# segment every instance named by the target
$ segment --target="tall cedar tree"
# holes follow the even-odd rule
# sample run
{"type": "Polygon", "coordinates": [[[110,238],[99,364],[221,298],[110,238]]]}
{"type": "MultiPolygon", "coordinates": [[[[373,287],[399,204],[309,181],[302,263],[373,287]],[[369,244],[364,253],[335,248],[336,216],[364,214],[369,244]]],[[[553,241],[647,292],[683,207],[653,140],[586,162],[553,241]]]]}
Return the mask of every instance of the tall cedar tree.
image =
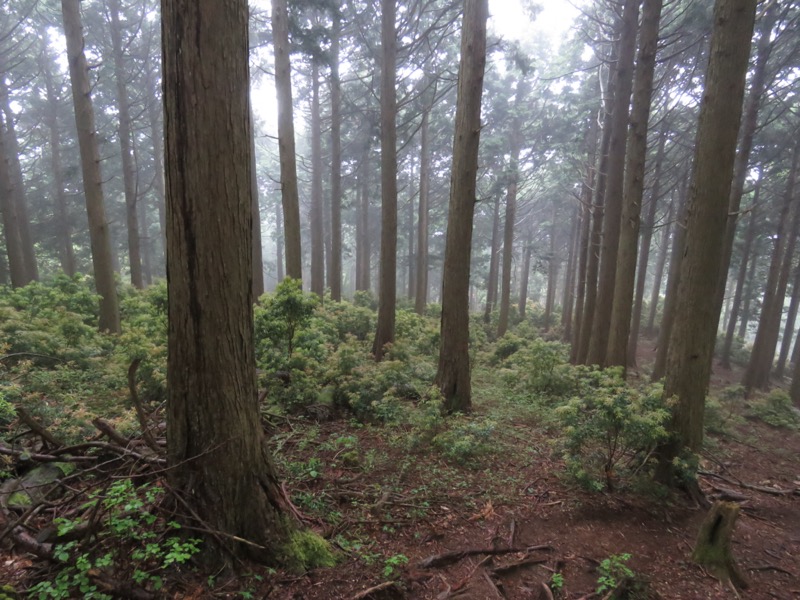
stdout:
{"type": "Polygon", "coordinates": [[[341,131],[342,119],[341,82],[339,72],[340,48],[340,38],[342,34],[341,17],[338,10],[334,10],[330,51],[330,92],[331,114],[331,171],[330,175],[331,205],[331,270],[328,283],[330,287],[332,300],[340,302],[342,293],[342,178],[342,156],[341,131]]]}
{"type": "Polygon", "coordinates": [[[699,119],[689,202],[685,247],[676,299],[675,315],[680,315],[673,324],[667,362],[664,398],[676,400],[670,425],[671,439],[660,448],[659,480],[670,483],[673,460],[685,446],[696,453],[702,446],[705,397],[709,381],[718,317],[715,294],[720,278],[725,276],[721,269],[727,214],[750,48],[754,25],[757,0],[717,0],[714,8],[712,38],[699,119]]]}
{"type": "MultiPolygon", "coordinates": [[[[260,423],[256,389],[252,293],[251,130],[248,96],[248,9],[246,0],[163,0],[162,6],[167,204],[167,263],[169,302],[167,439],[170,483],[209,527],[225,534],[230,553],[275,563],[290,531],[281,509],[281,494],[269,448],[260,423]]],[[[209,544],[220,538],[209,535],[209,544]]]]}
{"type": "Polygon", "coordinates": [[[80,152],[85,197],[89,227],[89,233],[96,289],[101,298],[100,303],[99,329],[115,333],[120,332],[120,322],[119,307],[114,276],[113,262],[108,224],[105,213],[99,152],[87,65],[80,12],[80,0],[61,0],[73,100],[80,152]]]}
{"type": "Polygon", "coordinates": [[[397,115],[396,84],[396,66],[397,46],[395,16],[396,12],[396,0],[382,0],[381,29],[382,50],[381,56],[381,228],[380,266],[379,271],[379,304],[376,333],[372,350],[377,362],[382,359],[385,345],[395,341],[395,330],[396,279],[397,263],[397,176],[396,119],[397,115]]]}
{"type": "Polygon", "coordinates": [[[488,0],[465,0],[462,28],[461,53],[459,72],[448,222],[443,273],[441,336],[438,369],[435,381],[445,399],[443,408],[446,412],[467,411],[471,408],[471,388],[469,350],[469,274],[479,148],[481,103],[486,56],[486,23],[488,16],[488,0]]]}
{"type": "Polygon", "coordinates": [[[606,364],[627,367],[628,349],[635,279],[641,209],[644,187],[645,165],[647,150],[647,140],[659,28],[663,0],[644,0],[639,48],[637,59],[633,97],[628,134],[618,253],[606,364]]]}
{"type": "Polygon", "coordinates": [[[272,0],[272,22],[275,64],[275,82],[277,98],[278,122],[278,137],[281,183],[282,206],[284,221],[284,240],[286,264],[286,276],[302,280],[302,264],[299,198],[296,162],[291,79],[289,36],[289,28],[287,0],[272,0]]]}

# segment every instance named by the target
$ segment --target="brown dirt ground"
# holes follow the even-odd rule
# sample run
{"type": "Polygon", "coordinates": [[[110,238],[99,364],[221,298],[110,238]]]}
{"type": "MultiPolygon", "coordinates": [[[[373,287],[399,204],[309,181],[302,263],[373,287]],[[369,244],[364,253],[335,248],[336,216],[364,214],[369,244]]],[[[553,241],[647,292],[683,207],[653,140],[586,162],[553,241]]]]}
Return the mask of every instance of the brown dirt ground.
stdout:
{"type": "MultiPolygon", "coordinates": [[[[521,440],[519,454],[491,455],[473,469],[453,469],[437,456],[409,455],[401,446],[388,444],[381,430],[335,421],[320,424],[313,439],[294,430],[290,422],[275,436],[281,452],[295,462],[285,464],[293,501],[305,514],[318,516],[311,525],[334,542],[345,558],[334,568],[316,570],[302,576],[253,568],[264,576],[263,581],[240,575],[219,575],[215,589],[208,589],[205,578],[187,572],[168,582],[169,598],[237,598],[246,589],[255,598],[326,600],[358,598],[481,599],[605,598],[595,593],[599,562],[614,554],[631,553],[629,567],[648,582],[649,599],[735,599],[735,593],[689,560],[694,540],[706,511],[685,496],[657,497],[643,493],[598,494],[579,490],[558,476],[562,468],[543,435],[538,440],[523,421],[510,432],[521,440]],[[477,553],[440,568],[422,569],[419,561],[446,552],[511,547],[523,550],[495,556],[477,553]],[[322,442],[356,436],[361,464],[369,457],[375,467],[367,471],[350,463],[341,445],[322,442]],[[311,457],[319,457],[323,465],[313,477],[292,478],[291,472],[311,457]],[[564,590],[552,597],[544,587],[555,571],[564,575],[564,590]],[[403,554],[409,561],[389,578],[384,574],[387,558],[403,554]],[[337,519],[318,518],[334,511],[340,513],[337,519]],[[384,585],[373,593],[359,596],[367,589],[384,585]]],[[[759,421],[742,420],[723,436],[710,436],[701,468],[727,478],[701,477],[701,488],[711,500],[733,492],[742,496],[742,510],[733,535],[733,552],[751,587],[740,594],[743,599],[800,599],[800,495],[769,493],[745,487],[741,483],[770,490],[800,489],[800,435],[769,427],[759,421]]],[[[0,552],[0,578],[21,586],[33,567],[26,556],[0,552]]],[[[738,381],[740,374],[715,367],[713,386],[724,387],[738,381]]],[[[646,343],[640,352],[640,363],[647,361],[653,350],[646,343]]]]}

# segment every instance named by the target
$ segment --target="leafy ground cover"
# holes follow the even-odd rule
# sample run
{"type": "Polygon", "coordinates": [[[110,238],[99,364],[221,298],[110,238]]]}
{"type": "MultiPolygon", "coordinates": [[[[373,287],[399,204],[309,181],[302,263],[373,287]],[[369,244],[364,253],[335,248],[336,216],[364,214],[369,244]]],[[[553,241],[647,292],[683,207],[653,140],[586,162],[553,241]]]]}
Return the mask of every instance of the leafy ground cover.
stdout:
{"type": "MultiPolygon", "coordinates": [[[[375,315],[373,298],[360,294],[353,303],[320,303],[289,282],[261,301],[256,313],[257,352],[264,421],[295,517],[330,543],[336,564],[299,573],[239,564],[236,572],[210,571],[202,558],[203,534],[187,524],[186,511],[164,481],[162,409],[165,398],[165,288],[124,292],[125,331],[117,339],[99,335],[91,327],[94,305],[87,281],[65,279],[0,295],[0,326],[5,344],[0,354],[0,480],[0,579],[6,586],[0,597],[267,598],[732,598],[735,593],[689,559],[706,508],[687,497],[655,486],[649,475],[668,413],[657,387],[645,382],[653,348],[643,339],[638,369],[626,384],[614,370],[599,371],[568,365],[566,347],[541,333],[536,308],[499,341],[478,319],[473,323],[474,413],[468,416],[443,417],[432,381],[438,342],[436,307],[424,318],[404,309],[398,312],[398,339],[380,365],[370,360],[369,347],[375,315]],[[46,483],[24,483],[41,464],[58,465],[46,483]]],[[[738,373],[717,368],[707,412],[708,444],[702,456],[684,461],[686,477],[696,475],[707,500],[734,500],[743,507],[734,535],[734,553],[750,584],[742,598],[791,598],[800,596],[800,440],[797,416],[780,389],[762,397],[745,399],[736,384],[738,373]]],[[[322,563],[314,541],[303,544],[309,563],[322,563]]]]}

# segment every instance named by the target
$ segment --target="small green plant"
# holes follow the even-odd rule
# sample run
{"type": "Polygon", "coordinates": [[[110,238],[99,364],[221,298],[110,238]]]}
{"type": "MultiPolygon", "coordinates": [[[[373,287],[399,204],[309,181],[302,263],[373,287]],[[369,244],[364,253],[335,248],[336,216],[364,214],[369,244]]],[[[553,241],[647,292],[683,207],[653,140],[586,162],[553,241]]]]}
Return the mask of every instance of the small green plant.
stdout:
{"type": "Polygon", "coordinates": [[[754,415],[769,425],[777,428],[796,429],[800,426],[800,415],[793,406],[789,395],[783,390],[775,389],[762,399],[757,399],[752,405],[751,409],[754,415]]]}
{"type": "Polygon", "coordinates": [[[553,573],[550,580],[550,588],[553,593],[559,594],[563,590],[565,581],[563,574],[559,573],[553,573]]]}
{"type": "Polygon", "coordinates": [[[630,560],[631,556],[628,552],[617,555],[612,555],[602,561],[598,567],[598,575],[596,592],[598,595],[618,589],[625,581],[631,581],[635,579],[637,575],[625,564],[630,560]]]}
{"type": "Polygon", "coordinates": [[[404,565],[408,564],[409,558],[402,554],[397,554],[392,556],[391,556],[385,560],[384,565],[383,574],[384,578],[389,579],[396,575],[400,568],[404,565]]]}

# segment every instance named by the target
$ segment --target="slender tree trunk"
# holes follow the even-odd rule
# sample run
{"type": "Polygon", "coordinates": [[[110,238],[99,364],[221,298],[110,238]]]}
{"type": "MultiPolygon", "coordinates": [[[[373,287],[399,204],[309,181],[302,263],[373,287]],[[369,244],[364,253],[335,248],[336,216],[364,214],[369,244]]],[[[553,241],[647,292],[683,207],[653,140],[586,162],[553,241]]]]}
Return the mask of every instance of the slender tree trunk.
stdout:
{"type": "MultiPolygon", "coordinates": [[[[794,365],[792,371],[792,379],[790,387],[790,396],[794,406],[800,409],[800,360],[796,358],[794,361],[794,365]]],[[[798,338],[795,342],[795,349],[794,354],[797,354],[800,347],[800,331],[798,331],[798,338]]]]}
{"type": "Polygon", "coordinates": [[[277,282],[281,282],[284,278],[284,243],[283,224],[282,203],[276,203],[276,270],[277,282]]]}
{"type": "Polygon", "coordinates": [[[397,46],[395,17],[396,13],[396,0],[381,0],[381,38],[382,42],[381,89],[381,236],[379,279],[379,304],[376,333],[372,349],[376,361],[382,360],[385,345],[395,340],[395,320],[397,261],[397,168],[396,123],[397,108],[396,95],[396,68],[397,46]]]}
{"type": "Polygon", "coordinates": [[[776,378],[783,378],[794,335],[795,324],[800,300],[800,265],[794,267],[794,277],[792,287],[792,294],[788,311],[780,349],[779,358],[774,373],[776,378]]]}
{"type": "Polygon", "coordinates": [[[764,292],[759,323],[749,361],[743,377],[742,384],[748,391],[755,389],[764,389],[768,387],[783,308],[786,284],[788,280],[788,270],[784,266],[785,260],[791,261],[797,234],[798,220],[800,216],[800,207],[793,208],[795,203],[794,192],[800,160],[800,140],[795,145],[791,161],[791,166],[775,239],[766,286],[764,292]],[[794,216],[790,225],[790,214],[794,216]]]}
{"type": "Polygon", "coordinates": [[[517,180],[517,174],[519,151],[519,146],[518,142],[513,142],[511,152],[510,180],[507,188],[504,224],[503,258],[501,279],[500,306],[497,334],[498,338],[502,337],[508,329],[510,306],[511,284],[511,275],[513,260],[513,244],[516,214],[517,180]]]}
{"type": "Polygon", "coordinates": [[[263,258],[263,247],[262,242],[260,197],[257,170],[255,135],[255,120],[252,105],[249,105],[248,112],[250,123],[250,141],[251,180],[252,246],[252,264],[253,268],[252,279],[252,290],[254,303],[259,299],[265,292],[263,258]]]}
{"type": "Polygon", "coordinates": [[[496,302],[498,282],[500,242],[500,194],[496,192],[494,203],[490,262],[487,286],[486,304],[484,314],[484,322],[488,324],[491,319],[491,315],[494,309],[496,302]]]}
{"type": "MultiPolygon", "coordinates": [[[[666,135],[666,126],[664,125],[661,132],[656,157],[655,169],[649,207],[641,237],[641,246],[636,279],[635,297],[631,325],[631,331],[628,346],[628,364],[635,367],[637,361],[638,343],[641,325],[645,287],[657,211],[661,188],[661,183],[666,135]]],[[[657,282],[660,287],[664,264],[660,265],[660,274],[657,282]]],[[[670,227],[669,213],[666,227],[667,233],[670,227]]],[[[665,249],[658,257],[666,259],[665,249]]],[[[664,239],[665,244],[669,239],[668,234],[664,239]]],[[[654,277],[654,287],[656,282],[654,277]]]]}
{"type": "MultiPolygon", "coordinates": [[[[675,254],[680,252],[678,241],[682,246],[685,227],[685,207],[687,191],[687,185],[684,179],[679,192],[678,208],[674,211],[675,199],[671,200],[669,204],[665,223],[662,230],[661,242],[656,262],[656,267],[653,280],[645,334],[651,338],[655,332],[655,321],[660,300],[662,283],[668,255],[670,257],[670,269],[667,275],[667,290],[671,289],[670,283],[673,272],[673,263],[676,268],[676,276],[681,257],[675,254]],[[672,250],[670,253],[670,238],[672,238],[672,250]]],[[[665,300],[668,295],[665,291],[665,300]]]]}
{"type": "Polygon", "coordinates": [[[486,53],[486,24],[488,17],[488,0],[464,0],[464,13],[462,25],[461,56],[459,71],[448,223],[443,274],[441,332],[438,369],[435,381],[443,396],[445,412],[469,411],[471,406],[471,390],[469,348],[469,288],[470,260],[478,162],[481,104],[486,53]]]}
{"type": "Polygon", "coordinates": [[[5,138],[2,120],[2,115],[0,115],[0,209],[2,213],[5,243],[8,260],[9,273],[12,287],[18,288],[28,284],[32,280],[26,267],[24,252],[20,232],[20,221],[14,196],[14,187],[11,178],[7,156],[7,150],[4,142],[5,138]]]}
{"type": "Polygon", "coordinates": [[[321,122],[319,88],[319,65],[316,59],[311,60],[311,87],[312,91],[311,110],[311,143],[312,165],[311,208],[309,218],[311,229],[311,291],[323,299],[325,284],[324,280],[325,268],[323,218],[322,177],[321,122]]]}
{"type": "MultiPolygon", "coordinates": [[[[255,371],[252,284],[252,199],[250,125],[248,93],[248,10],[246,0],[198,3],[193,0],[172,0],[162,4],[162,20],[167,183],[169,328],[167,431],[170,482],[209,527],[226,535],[224,549],[236,555],[277,563],[289,538],[290,528],[277,476],[259,419],[255,371]]],[[[206,541],[218,547],[220,537],[209,535],[206,541]]]]}
{"type": "Polygon", "coordinates": [[[519,302],[518,306],[519,314],[521,320],[525,318],[528,295],[529,279],[532,250],[532,236],[533,232],[532,228],[529,224],[526,228],[527,232],[523,249],[523,257],[520,280],[520,285],[519,302]]]}
{"type": "MultiPolygon", "coordinates": [[[[597,283],[602,242],[602,232],[611,130],[611,125],[613,117],[616,70],[609,69],[603,103],[603,114],[602,133],[596,171],[596,182],[592,204],[592,221],[585,282],[585,299],[575,360],[576,364],[586,364],[593,325],[597,296],[597,283]]],[[[609,62],[615,62],[617,54],[615,45],[609,62]]]]}
{"type": "Polygon", "coordinates": [[[100,331],[120,332],[120,319],[108,225],[105,214],[99,153],[96,135],[87,64],[85,55],[80,12],[80,0],[61,0],[73,99],[80,152],[95,281],[97,292],[101,296],[99,325],[100,331]]]}
{"type": "Polygon", "coordinates": [[[420,156],[420,169],[419,202],[417,228],[418,243],[416,261],[416,281],[415,311],[420,315],[424,314],[427,302],[428,282],[428,256],[429,242],[428,238],[429,218],[430,159],[429,123],[430,107],[426,106],[423,113],[420,134],[421,139],[420,156]]]}
{"type": "Polygon", "coordinates": [[[370,237],[369,200],[369,181],[370,177],[369,162],[369,142],[366,140],[359,172],[359,192],[360,196],[358,221],[357,226],[357,264],[356,269],[357,273],[356,290],[367,291],[371,288],[370,277],[371,248],[370,237]]]}
{"type": "Polygon", "coordinates": [[[624,0],[618,58],[616,65],[616,91],[608,155],[608,166],[602,234],[602,247],[597,288],[595,315],[592,324],[587,364],[607,365],[607,353],[612,314],[622,212],[627,129],[629,121],[629,109],[632,85],[640,0],[624,0]]]}
{"type": "Polygon", "coordinates": [[[119,138],[121,154],[124,186],[129,263],[131,282],[133,286],[140,289],[144,287],[141,260],[141,252],[136,193],[136,176],[131,135],[131,121],[123,49],[122,34],[119,16],[119,0],[107,0],[106,4],[109,12],[113,62],[119,117],[119,138]]]}
{"type": "Polygon", "coordinates": [[[3,75],[3,69],[0,67],[0,99],[2,103],[2,111],[5,116],[5,128],[0,128],[0,135],[3,135],[6,157],[12,189],[11,198],[16,207],[17,222],[25,268],[25,278],[29,281],[38,280],[39,276],[35,253],[34,245],[30,229],[30,222],[27,205],[24,180],[21,165],[19,160],[20,152],[16,131],[14,114],[11,108],[9,94],[3,75]]]}
{"type": "MultiPolygon", "coordinates": [[[[144,283],[147,286],[151,285],[153,280],[152,265],[152,253],[151,248],[152,246],[149,231],[148,206],[145,197],[141,197],[137,203],[138,219],[140,226],[140,234],[142,258],[142,271],[144,283]]],[[[137,190],[139,185],[137,180],[137,190]]]]}
{"type": "Polygon", "coordinates": [[[738,335],[742,340],[746,338],[749,322],[751,318],[751,306],[754,295],[754,291],[757,287],[756,276],[756,271],[759,261],[758,259],[759,255],[758,246],[759,248],[759,240],[757,235],[754,241],[753,258],[749,264],[744,296],[742,312],[742,318],[739,326],[738,335]]]}
{"type": "Polygon", "coordinates": [[[339,72],[341,23],[337,10],[334,16],[330,49],[331,141],[331,174],[330,178],[331,194],[331,253],[330,257],[331,271],[329,279],[332,300],[337,302],[342,300],[342,217],[341,213],[342,195],[341,175],[342,163],[341,134],[341,85],[339,72]]]}
{"type": "Polygon", "coordinates": [[[54,201],[54,217],[59,239],[59,252],[62,269],[70,278],[76,271],[75,258],[72,243],[72,233],[63,178],[61,155],[61,134],[58,119],[58,112],[60,99],[55,90],[52,74],[50,57],[46,45],[42,52],[40,63],[40,71],[43,75],[47,97],[47,114],[45,118],[50,134],[50,166],[52,181],[52,190],[54,201]]]}
{"type": "MultiPolygon", "coordinates": [[[[408,276],[407,289],[407,296],[409,300],[414,300],[416,294],[415,289],[416,280],[415,271],[414,239],[415,233],[414,213],[416,207],[414,201],[415,194],[411,193],[408,198],[406,220],[407,254],[407,272],[408,276]]],[[[412,181],[414,177],[413,161],[410,173],[412,181]]]]}
{"type": "Polygon", "coordinates": [[[288,13],[287,0],[272,0],[272,22],[275,64],[275,82],[277,95],[278,117],[278,139],[281,173],[281,186],[283,209],[286,264],[286,276],[302,280],[302,266],[301,233],[297,175],[291,80],[288,13]]]}
{"type": "Polygon", "coordinates": [[[160,241],[165,265],[166,249],[165,186],[163,160],[163,131],[160,126],[162,117],[160,107],[160,92],[157,82],[157,75],[154,71],[155,67],[150,67],[150,59],[149,55],[146,59],[146,84],[150,96],[147,102],[147,115],[153,148],[154,182],[154,188],[156,192],[156,201],[159,220],[160,241]]]}
{"type": "Polygon", "coordinates": [[[751,253],[756,235],[757,212],[757,205],[760,192],[760,178],[756,184],[754,196],[754,206],[751,212],[740,263],[731,311],[727,324],[726,335],[723,347],[720,354],[720,363],[724,368],[731,369],[730,356],[741,305],[751,253]]]}
{"type": "Polygon", "coordinates": [[[636,64],[635,81],[626,150],[626,165],[624,173],[623,202],[619,235],[619,242],[606,364],[622,366],[626,372],[628,363],[632,313],[637,259],[641,209],[644,192],[645,167],[647,155],[647,143],[656,55],[662,6],[662,0],[644,0],[642,7],[642,20],[639,47],[636,64]]]}
{"type": "MultiPolygon", "coordinates": [[[[684,255],[687,226],[687,216],[686,207],[688,202],[687,195],[688,187],[684,178],[680,196],[678,214],[675,224],[667,283],[664,296],[664,303],[658,335],[656,350],[656,356],[651,377],[654,382],[663,378],[666,372],[667,359],[671,333],[675,316],[675,310],[678,288],[681,276],[681,267],[684,255]]],[[[667,240],[663,240],[662,252],[666,252],[667,240]]],[[[654,307],[658,301],[658,292],[654,292],[654,307]]],[[[651,312],[656,309],[651,307],[651,312]]]]}
{"type": "Polygon", "coordinates": [[[675,321],[671,334],[664,392],[664,399],[676,398],[669,428],[672,438],[659,449],[659,480],[671,483],[674,459],[685,446],[695,453],[702,447],[704,403],[709,381],[719,313],[716,298],[721,272],[727,214],[749,54],[755,16],[757,0],[716,0],[709,60],[700,112],[688,214],[686,243],[675,310],[682,317],[675,321]]]}
{"type": "Polygon", "coordinates": [[[561,325],[564,331],[563,338],[566,342],[570,341],[572,326],[572,313],[574,304],[575,290],[575,281],[577,258],[580,246],[580,211],[578,207],[574,207],[569,237],[569,246],[565,279],[561,304],[562,304],[561,325]]]}
{"type": "Polygon", "coordinates": [[[598,128],[597,119],[592,119],[591,129],[588,137],[589,145],[586,167],[587,171],[583,183],[579,210],[581,219],[580,232],[580,248],[578,260],[577,287],[574,314],[574,323],[572,336],[570,360],[573,364],[577,362],[579,344],[582,333],[582,320],[587,287],[587,265],[589,257],[592,207],[592,197],[596,174],[596,160],[598,140],[598,128]]]}

